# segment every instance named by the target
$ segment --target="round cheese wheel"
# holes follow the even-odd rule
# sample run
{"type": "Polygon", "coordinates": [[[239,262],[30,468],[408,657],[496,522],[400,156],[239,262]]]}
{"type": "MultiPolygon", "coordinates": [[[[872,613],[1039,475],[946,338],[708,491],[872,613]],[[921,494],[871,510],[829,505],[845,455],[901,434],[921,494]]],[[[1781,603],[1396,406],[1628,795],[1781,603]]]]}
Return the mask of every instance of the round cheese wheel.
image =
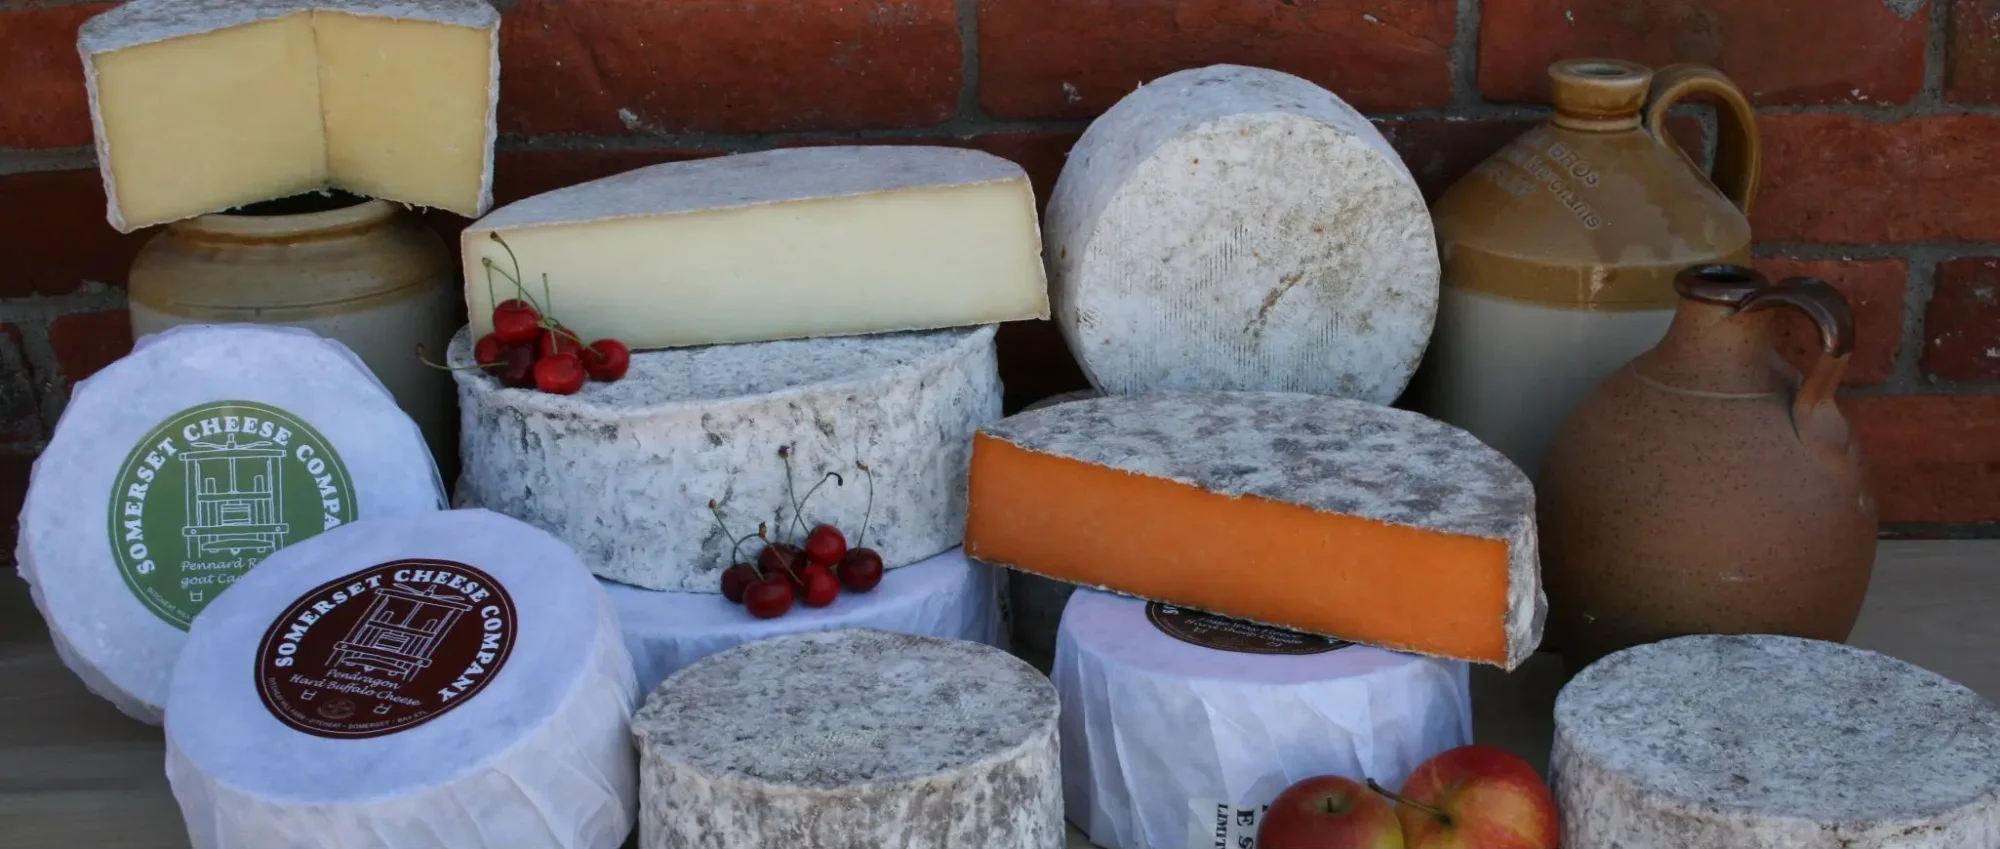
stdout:
{"type": "Polygon", "coordinates": [[[1222,65],[1173,73],[1135,90],[1093,122],[1069,155],[1046,210],[1046,251],[1054,312],[1071,350],[1094,387],[1115,394],[1201,389],[1297,391],[1389,403],[1406,387],[1428,343],[1437,305],[1441,265],[1426,204],[1407,167],[1371,122],[1330,92],[1298,77],[1266,69],[1222,65]]]}
{"type": "MultiPolygon", "coordinates": [[[[881,554],[886,570],[908,566],[961,544],[971,435],[1002,415],[993,326],[972,328],[635,352],[627,376],[613,383],[590,383],[572,397],[504,387],[492,376],[476,370],[457,371],[463,429],[458,502],[514,516],[562,537],[603,578],[653,590],[717,593],[735,541],[767,523],[771,538],[798,541],[812,523],[829,523],[881,554]],[[805,527],[794,520],[793,501],[805,499],[805,527]]],[[[462,331],[449,351],[453,365],[471,365],[470,341],[462,331]]]]}
{"type": "Polygon", "coordinates": [[[175,674],[166,716],[167,774],[196,847],[413,847],[615,849],[628,837],[636,812],[636,766],[628,729],[638,690],[610,601],[570,550],[548,534],[488,511],[462,510],[358,522],[285,550],[247,577],[197,620],[175,674]]]}
{"type": "Polygon", "coordinates": [[[714,655],[667,678],[633,720],[641,758],[641,849],[699,846],[715,849],[769,849],[773,847],[898,847],[902,849],[1052,849],[1064,841],[1057,735],[1057,697],[1047,678],[1008,654],[977,643],[845,628],[762,640],[714,655]]]}
{"type": "Polygon", "coordinates": [[[783,617],[757,620],[741,604],[729,602],[719,594],[660,592],[603,581],[618,613],[624,637],[634,662],[641,693],[650,693],[663,679],[700,659],[738,645],[778,635],[843,628],[866,628],[1003,645],[996,602],[996,569],[969,562],[957,548],[886,575],[878,586],[865,594],[845,591],[829,607],[813,608],[797,602],[783,617]]]}
{"type": "Polygon", "coordinates": [[[280,549],[358,519],[442,509],[445,497],[431,456],[416,425],[349,348],[301,329],[239,324],[184,326],[141,338],[131,353],[77,384],[50,441],[34,465],[20,522],[17,562],[63,661],[94,692],[137,720],[158,725],[171,671],[193,620],[245,574],[280,549]]]}
{"type": "Polygon", "coordinates": [[[1067,815],[1098,845],[1134,849],[1182,849],[1254,837],[1263,810],[1285,787],[1311,776],[1334,774],[1399,786],[1424,759],[1471,741],[1471,708],[1467,664],[1399,653],[1081,588],[1064,610],[1052,677],[1061,696],[1064,786],[1067,815]]]}
{"type": "Polygon", "coordinates": [[[1649,644],[1610,655],[1586,668],[1564,688],[1557,699],[1551,771],[1566,847],[1644,849],[1964,849],[2000,846],[2000,709],[1959,684],[1898,660],[1844,645],[1779,636],[1693,636],[1649,644]]]}

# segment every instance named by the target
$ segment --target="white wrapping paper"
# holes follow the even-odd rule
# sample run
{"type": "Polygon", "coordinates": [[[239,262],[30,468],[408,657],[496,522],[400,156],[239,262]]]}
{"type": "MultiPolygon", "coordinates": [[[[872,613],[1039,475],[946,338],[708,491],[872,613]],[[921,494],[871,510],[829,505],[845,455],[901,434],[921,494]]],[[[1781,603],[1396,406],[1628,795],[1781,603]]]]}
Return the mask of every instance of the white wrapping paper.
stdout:
{"type": "Polygon", "coordinates": [[[915,564],[886,572],[879,586],[867,593],[843,592],[831,606],[813,609],[797,601],[785,615],[769,620],[753,618],[742,605],[732,603],[717,593],[686,593],[653,591],[608,581],[602,582],[616,607],[643,697],[670,674],[710,655],[744,643],[785,634],[841,628],[871,628],[916,635],[970,640],[1005,648],[996,601],[998,586],[994,568],[969,562],[956,548],[915,564]]]}
{"type": "Polygon", "coordinates": [[[1221,833],[1231,849],[1238,849],[1237,837],[1253,836],[1260,811],[1287,786],[1310,776],[1334,774],[1399,786],[1422,760],[1471,740],[1470,694],[1466,664],[1353,645],[1320,654],[1282,655],[1221,651],[1171,637],[1148,619],[1145,601],[1080,588],[1062,614],[1053,677],[1062,699],[1062,742],[1066,815],[1098,845],[1110,849],[1211,849],[1221,833]]]}

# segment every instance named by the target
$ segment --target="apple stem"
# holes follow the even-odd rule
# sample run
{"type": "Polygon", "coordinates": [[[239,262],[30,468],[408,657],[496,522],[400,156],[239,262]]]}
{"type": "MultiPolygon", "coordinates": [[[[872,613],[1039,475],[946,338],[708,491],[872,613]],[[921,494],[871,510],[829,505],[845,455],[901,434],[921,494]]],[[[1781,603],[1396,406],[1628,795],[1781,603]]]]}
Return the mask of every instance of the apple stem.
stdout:
{"type": "Polygon", "coordinates": [[[1450,814],[1436,807],[1415,801],[1404,796],[1386,789],[1371,778],[1366,780],[1366,786],[1373,791],[1401,805],[1405,805],[1437,818],[1442,824],[1449,825],[1453,822],[1450,814]]]}
{"type": "Polygon", "coordinates": [[[868,530],[869,521],[872,514],[872,505],[874,490],[872,471],[866,463],[857,460],[855,466],[864,473],[868,483],[868,488],[866,506],[864,510],[864,519],[856,541],[855,548],[861,548],[868,530]]]}

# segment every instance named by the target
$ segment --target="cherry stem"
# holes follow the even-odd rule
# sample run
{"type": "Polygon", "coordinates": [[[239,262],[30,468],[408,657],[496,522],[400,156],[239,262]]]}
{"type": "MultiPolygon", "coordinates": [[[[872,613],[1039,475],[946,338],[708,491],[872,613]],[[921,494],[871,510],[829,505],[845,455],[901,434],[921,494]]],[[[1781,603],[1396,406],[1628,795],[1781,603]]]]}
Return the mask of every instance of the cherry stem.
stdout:
{"type": "Polygon", "coordinates": [[[855,466],[863,472],[867,480],[868,486],[867,498],[863,523],[857,538],[855,548],[861,548],[868,530],[869,520],[872,515],[872,503],[874,491],[872,470],[864,462],[857,460],[855,466]]]}
{"type": "Polygon", "coordinates": [[[433,368],[446,371],[477,370],[503,367],[504,363],[480,364],[476,363],[467,366],[455,367],[434,362],[427,358],[426,346],[420,343],[416,347],[416,357],[424,364],[433,368]]]}
{"type": "Polygon", "coordinates": [[[1371,778],[1366,780],[1366,786],[1371,790],[1399,804],[1408,806],[1436,818],[1441,824],[1449,825],[1453,822],[1450,814],[1436,807],[1415,801],[1404,796],[1386,789],[1371,778]]]}
{"type": "MultiPolygon", "coordinates": [[[[719,529],[724,535],[725,539],[731,539],[732,535],[728,531],[719,511],[719,504],[716,500],[710,499],[707,506],[715,520],[719,529]]],[[[730,562],[733,563],[740,547],[740,541],[732,549],[730,562]]]]}
{"type": "Polygon", "coordinates": [[[828,479],[832,479],[837,487],[844,486],[844,481],[838,473],[830,471],[812,487],[798,505],[798,512],[800,524],[802,528],[806,525],[803,519],[803,504],[809,502],[811,498],[828,479]]]}
{"type": "Polygon", "coordinates": [[[792,524],[800,523],[799,515],[801,511],[801,506],[796,496],[790,459],[791,448],[788,444],[778,448],[778,454],[785,468],[788,498],[794,509],[792,524]]]}
{"type": "MultiPolygon", "coordinates": [[[[756,536],[765,540],[767,544],[771,542],[767,535],[767,523],[760,523],[756,536]]],[[[779,564],[778,572],[789,572],[786,562],[786,558],[781,554],[773,559],[779,564]]],[[[756,567],[761,577],[768,577],[768,572],[762,568],[761,557],[756,567]]]]}
{"type": "Polygon", "coordinates": [[[512,249],[497,232],[491,232],[489,238],[501,246],[508,255],[513,268],[513,274],[502,271],[488,257],[481,260],[488,270],[489,301],[494,297],[491,288],[491,273],[498,273],[514,285],[518,297],[525,300],[540,314],[545,316],[548,312],[527,293],[521,279],[522,275],[518,258],[512,249]]]}

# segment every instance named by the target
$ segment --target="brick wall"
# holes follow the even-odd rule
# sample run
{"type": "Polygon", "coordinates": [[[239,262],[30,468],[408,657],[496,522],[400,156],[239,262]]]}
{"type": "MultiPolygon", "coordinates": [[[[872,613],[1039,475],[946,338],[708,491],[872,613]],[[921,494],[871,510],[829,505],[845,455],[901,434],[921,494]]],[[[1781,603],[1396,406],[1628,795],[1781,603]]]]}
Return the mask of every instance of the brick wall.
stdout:
{"type": "MultiPolygon", "coordinates": [[[[1990,533],[2000,521],[2000,0],[907,0],[504,0],[502,139],[495,182],[498,202],[652,163],[781,145],[873,141],[974,146],[1021,162],[1046,196],[1068,147],[1091,118],[1140,82],[1185,67],[1228,61],[1274,67],[1323,83],[1375,117],[1432,195],[1540,117],[1545,65],[1559,57],[1609,55],[1653,63],[1706,61],[1731,74],[1759,103],[1768,167],[1754,221],[1767,270],[1825,276],[1855,299],[1862,329],[1847,404],[1877,468],[1885,520],[1910,533],[1990,533]]],[[[83,19],[113,4],[0,0],[0,517],[15,513],[28,463],[60,413],[70,386],[129,347],[121,287],[132,255],[150,234],[118,235],[105,225],[73,35],[83,19]]],[[[1080,385],[1080,377],[1049,324],[1006,327],[1002,361],[1012,404],[1080,385]]],[[[1705,148],[1714,118],[1691,108],[1680,134],[1705,148]]],[[[432,216],[447,233],[464,221],[432,216]]]]}

